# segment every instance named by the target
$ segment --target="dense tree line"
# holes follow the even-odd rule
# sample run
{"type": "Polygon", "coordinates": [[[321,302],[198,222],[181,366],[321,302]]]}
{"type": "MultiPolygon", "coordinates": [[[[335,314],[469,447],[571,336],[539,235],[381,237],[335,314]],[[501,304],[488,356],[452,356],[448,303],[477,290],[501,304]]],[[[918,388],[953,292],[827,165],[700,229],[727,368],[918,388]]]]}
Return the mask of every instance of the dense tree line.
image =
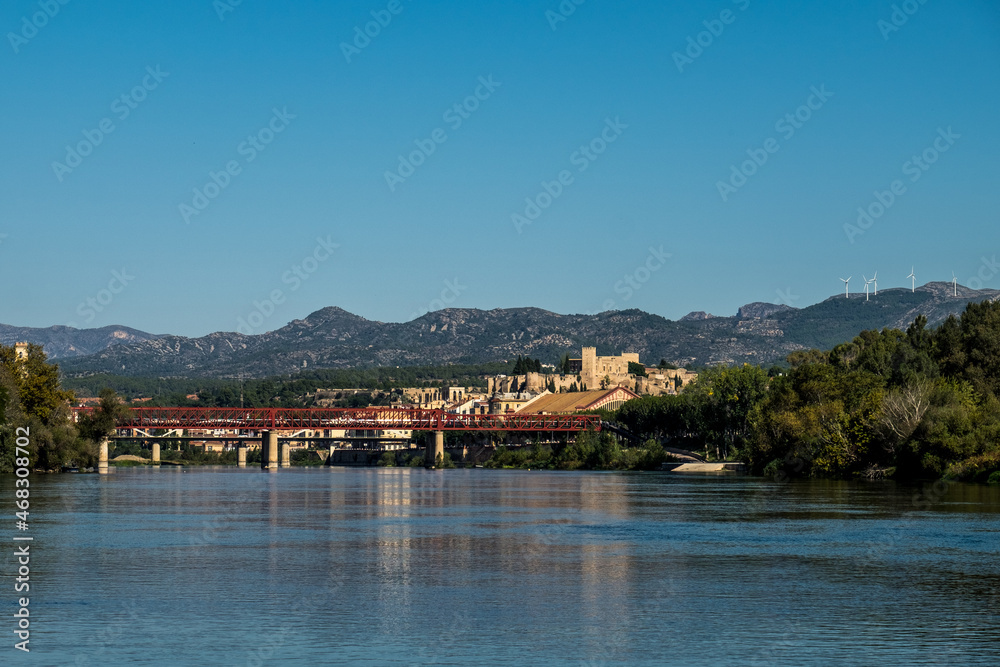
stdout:
{"type": "Polygon", "coordinates": [[[369,389],[376,398],[399,388],[449,385],[479,387],[485,390],[488,377],[508,372],[509,365],[504,363],[485,364],[460,364],[396,368],[334,369],[304,371],[293,375],[253,379],[125,377],[102,375],[67,379],[64,383],[79,395],[95,396],[103,388],[111,388],[128,400],[141,397],[153,398],[146,405],[180,406],[199,405],[214,407],[236,407],[242,404],[249,407],[308,407],[314,400],[305,397],[319,389],[369,389]],[[197,401],[186,399],[192,393],[199,397],[197,401]]]}
{"type": "Polygon", "coordinates": [[[540,359],[532,359],[529,357],[523,357],[519,354],[511,372],[512,375],[524,375],[533,372],[542,372],[542,365],[540,359]]]}
{"type": "Polygon", "coordinates": [[[866,331],[829,351],[810,350],[789,354],[790,369],[773,377],[759,367],[709,368],[680,395],[637,399],[624,404],[615,418],[637,434],[723,458],[735,458],[747,462],[754,472],[778,475],[915,479],[947,477],[980,482],[1000,477],[1000,302],[970,304],[960,318],[950,317],[937,329],[931,330],[921,315],[905,330],[866,331]]]}
{"type": "Polygon", "coordinates": [[[15,455],[15,436],[18,428],[28,428],[31,468],[56,469],[68,464],[90,466],[96,459],[96,442],[113,427],[113,415],[109,420],[103,414],[104,410],[120,410],[120,403],[112,392],[106,392],[102,398],[102,405],[93,418],[74,423],[70,409],[73,394],[60,386],[58,365],[48,363],[41,345],[28,345],[26,358],[18,359],[15,348],[0,345],[0,472],[12,472],[15,455]]]}
{"type": "Polygon", "coordinates": [[[532,447],[508,448],[504,446],[499,447],[484,465],[488,468],[518,468],[576,470],[658,470],[670,457],[659,442],[651,439],[639,446],[629,447],[608,431],[597,432],[589,431],[580,433],[570,442],[547,446],[537,444],[532,447]]]}

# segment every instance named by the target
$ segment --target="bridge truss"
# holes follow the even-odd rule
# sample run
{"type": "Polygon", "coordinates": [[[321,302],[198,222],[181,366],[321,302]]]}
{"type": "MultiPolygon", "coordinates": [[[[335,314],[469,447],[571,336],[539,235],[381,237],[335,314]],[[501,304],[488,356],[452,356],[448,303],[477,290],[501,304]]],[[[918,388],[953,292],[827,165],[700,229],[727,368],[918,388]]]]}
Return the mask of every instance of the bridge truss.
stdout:
{"type": "MultiPolygon", "coordinates": [[[[368,407],[364,408],[220,408],[198,407],[138,407],[129,409],[128,417],[119,421],[116,427],[147,430],[158,429],[214,430],[223,429],[286,431],[308,429],[467,431],[556,432],[577,432],[589,429],[600,430],[601,422],[598,415],[553,415],[507,414],[466,415],[450,413],[439,409],[368,407]]],[[[94,408],[74,408],[77,415],[93,412],[94,408]]]]}

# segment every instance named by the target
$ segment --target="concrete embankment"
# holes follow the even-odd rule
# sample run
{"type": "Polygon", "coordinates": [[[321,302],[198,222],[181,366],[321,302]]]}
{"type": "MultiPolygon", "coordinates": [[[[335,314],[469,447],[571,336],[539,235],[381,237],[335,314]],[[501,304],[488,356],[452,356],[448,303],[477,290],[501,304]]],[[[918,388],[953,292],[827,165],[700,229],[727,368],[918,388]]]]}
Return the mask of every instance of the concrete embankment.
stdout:
{"type": "Polygon", "coordinates": [[[727,472],[746,473],[747,469],[745,463],[735,462],[669,462],[663,464],[663,470],[678,473],[723,473],[727,472]]]}

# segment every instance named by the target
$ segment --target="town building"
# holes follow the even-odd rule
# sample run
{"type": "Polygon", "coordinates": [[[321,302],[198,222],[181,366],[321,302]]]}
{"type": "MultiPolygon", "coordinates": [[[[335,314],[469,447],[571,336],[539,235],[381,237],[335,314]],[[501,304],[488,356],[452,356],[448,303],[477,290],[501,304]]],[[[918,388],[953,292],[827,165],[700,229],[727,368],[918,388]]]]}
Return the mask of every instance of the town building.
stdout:
{"type": "Polygon", "coordinates": [[[528,403],[518,410],[517,414],[565,414],[602,409],[611,410],[617,410],[627,401],[640,397],[636,393],[622,386],[617,386],[603,390],[550,394],[545,394],[528,403]]]}
{"type": "Polygon", "coordinates": [[[526,393],[535,394],[547,391],[551,393],[570,392],[603,389],[619,386],[625,387],[640,395],[663,395],[679,393],[682,388],[697,378],[697,373],[683,369],[666,369],[644,366],[638,361],[639,355],[635,353],[626,353],[616,356],[597,356],[595,347],[584,347],[580,358],[569,360],[569,374],[551,374],[532,372],[521,375],[499,375],[488,379],[488,393],[492,395],[526,393]],[[647,376],[629,374],[629,363],[642,366],[647,376]]]}

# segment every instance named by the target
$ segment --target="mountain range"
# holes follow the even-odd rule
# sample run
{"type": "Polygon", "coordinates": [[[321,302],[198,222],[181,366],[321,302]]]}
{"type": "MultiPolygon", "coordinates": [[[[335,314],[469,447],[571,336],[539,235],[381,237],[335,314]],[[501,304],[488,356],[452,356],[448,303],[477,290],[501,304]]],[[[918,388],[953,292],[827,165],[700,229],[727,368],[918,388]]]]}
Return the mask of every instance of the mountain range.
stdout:
{"type": "Polygon", "coordinates": [[[866,299],[864,294],[838,295],[802,309],[779,304],[753,303],[740,308],[736,316],[720,317],[697,311],[675,322],[640,310],[610,311],[594,315],[563,315],[536,308],[515,308],[487,310],[454,308],[433,312],[406,323],[374,322],[335,307],[324,308],[279,329],[256,336],[222,331],[197,338],[149,334],[123,326],[81,330],[60,326],[40,330],[0,325],[0,342],[10,345],[18,339],[43,344],[51,359],[58,359],[64,373],[71,377],[103,373],[128,376],[188,377],[258,377],[293,373],[302,369],[478,363],[508,360],[524,355],[554,364],[565,352],[578,356],[581,346],[597,346],[599,355],[638,352],[643,363],[656,364],[662,359],[680,366],[725,363],[771,364],[783,360],[791,351],[814,348],[827,349],[851,339],[864,329],[905,328],[921,313],[933,325],[962,312],[968,303],[1000,298],[1000,290],[973,290],[949,283],[929,283],[913,291],[897,288],[884,290],[866,299]]]}
{"type": "Polygon", "coordinates": [[[155,339],[159,336],[123,326],[112,325],[91,329],[77,329],[72,327],[59,325],[46,328],[38,328],[20,327],[0,324],[0,344],[9,345],[24,341],[43,345],[49,359],[61,359],[98,353],[113,345],[127,343],[138,343],[155,339]]]}

